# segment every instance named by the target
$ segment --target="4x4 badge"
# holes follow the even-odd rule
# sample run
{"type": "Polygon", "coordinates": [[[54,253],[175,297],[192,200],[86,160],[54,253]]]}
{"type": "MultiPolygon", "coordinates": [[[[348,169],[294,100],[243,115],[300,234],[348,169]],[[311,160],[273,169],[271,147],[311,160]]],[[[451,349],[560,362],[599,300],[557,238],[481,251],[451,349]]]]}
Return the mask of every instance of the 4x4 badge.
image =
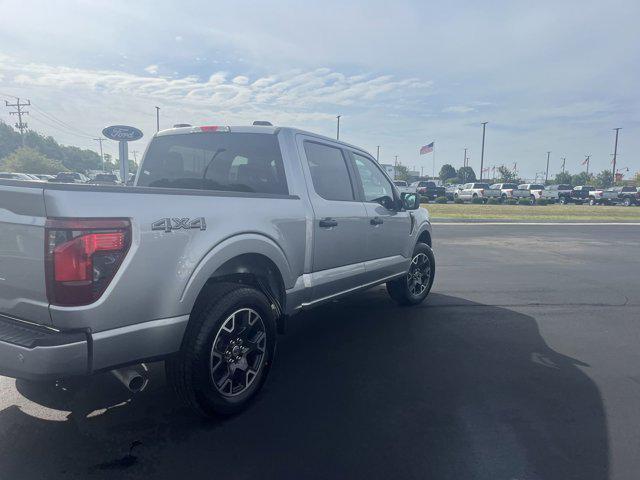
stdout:
{"type": "Polygon", "coordinates": [[[183,229],[199,229],[202,231],[206,230],[206,223],[204,217],[199,217],[194,219],[186,218],[163,218],[152,223],[151,230],[161,230],[169,233],[174,230],[183,229]]]}

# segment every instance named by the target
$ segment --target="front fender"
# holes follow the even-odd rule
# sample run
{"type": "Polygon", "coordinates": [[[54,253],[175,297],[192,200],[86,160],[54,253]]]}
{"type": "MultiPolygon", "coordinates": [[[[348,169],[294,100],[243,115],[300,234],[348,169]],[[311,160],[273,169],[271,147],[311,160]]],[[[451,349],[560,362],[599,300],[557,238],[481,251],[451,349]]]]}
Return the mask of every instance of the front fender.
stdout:
{"type": "Polygon", "coordinates": [[[270,259],[279,269],[285,288],[291,288],[295,283],[290,265],[282,249],[270,238],[264,235],[253,233],[244,233],[228,238],[218,244],[203,257],[194,270],[182,293],[180,300],[187,311],[191,311],[200,292],[208,280],[218,268],[228,261],[240,255],[247,254],[260,254],[270,259]]]}

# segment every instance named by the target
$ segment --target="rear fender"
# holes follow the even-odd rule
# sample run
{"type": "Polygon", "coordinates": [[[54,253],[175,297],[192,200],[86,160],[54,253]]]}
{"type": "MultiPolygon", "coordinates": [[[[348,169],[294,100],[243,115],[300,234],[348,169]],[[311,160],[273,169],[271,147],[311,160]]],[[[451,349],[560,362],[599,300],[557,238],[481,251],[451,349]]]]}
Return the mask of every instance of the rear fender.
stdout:
{"type": "Polygon", "coordinates": [[[186,311],[192,311],[199,294],[207,282],[221,266],[230,260],[242,255],[251,254],[263,255],[273,262],[280,272],[285,289],[293,288],[295,281],[288,260],[280,247],[269,237],[259,234],[252,233],[237,235],[226,239],[217,245],[205,255],[194,270],[182,294],[180,301],[185,307],[186,311]]]}

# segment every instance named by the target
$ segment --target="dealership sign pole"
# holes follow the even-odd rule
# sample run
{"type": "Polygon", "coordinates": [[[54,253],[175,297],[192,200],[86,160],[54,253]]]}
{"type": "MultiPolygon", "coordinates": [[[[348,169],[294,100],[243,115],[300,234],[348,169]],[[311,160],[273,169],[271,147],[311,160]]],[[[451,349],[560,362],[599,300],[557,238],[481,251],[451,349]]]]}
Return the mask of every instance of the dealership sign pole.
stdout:
{"type": "Polygon", "coordinates": [[[108,138],[119,142],[119,152],[120,178],[122,183],[126,185],[128,178],[128,142],[138,140],[143,137],[143,132],[140,130],[134,127],[122,125],[115,125],[104,128],[102,132],[103,135],[108,138]]]}

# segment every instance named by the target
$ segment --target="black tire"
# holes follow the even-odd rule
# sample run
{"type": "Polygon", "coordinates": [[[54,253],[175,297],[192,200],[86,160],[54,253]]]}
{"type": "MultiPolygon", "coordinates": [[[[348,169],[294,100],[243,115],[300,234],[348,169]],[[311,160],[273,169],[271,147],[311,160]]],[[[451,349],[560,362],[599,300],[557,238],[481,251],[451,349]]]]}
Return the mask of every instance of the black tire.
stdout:
{"type": "Polygon", "coordinates": [[[591,206],[594,206],[598,204],[594,197],[590,197],[589,201],[589,205],[591,206]]]}
{"type": "Polygon", "coordinates": [[[564,197],[560,197],[559,202],[560,204],[565,205],[568,203],[567,198],[563,196],[564,197]]]}
{"type": "Polygon", "coordinates": [[[624,206],[628,207],[632,205],[633,204],[630,198],[626,197],[623,202],[624,204],[624,206]]]}
{"type": "Polygon", "coordinates": [[[529,201],[530,205],[534,205],[536,202],[536,200],[534,196],[532,195],[530,195],[530,197],[529,201]]]}
{"type": "Polygon", "coordinates": [[[428,295],[432,287],[435,275],[435,258],[432,250],[427,244],[421,243],[417,243],[412,254],[412,264],[420,255],[424,255],[428,261],[429,274],[429,278],[426,284],[424,291],[417,295],[410,290],[410,282],[411,266],[409,272],[404,276],[400,278],[386,283],[386,287],[389,294],[394,301],[400,305],[405,306],[420,304],[428,295]]]}
{"type": "Polygon", "coordinates": [[[179,354],[167,360],[165,366],[168,380],[179,398],[196,413],[204,417],[237,414],[248,406],[266,381],[275,352],[276,342],[276,318],[271,303],[263,293],[251,287],[222,283],[214,296],[190,321],[179,354]],[[222,373],[221,386],[216,388],[216,372],[222,373]],[[244,386],[240,380],[234,392],[234,381],[241,378],[244,372],[244,386]],[[226,357],[227,352],[231,355],[232,350],[236,356],[226,357]],[[217,339],[217,348],[213,345],[217,339]],[[232,325],[233,331],[227,330],[232,325]],[[223,372],[227,372],[226,380],[223,372]]]}

